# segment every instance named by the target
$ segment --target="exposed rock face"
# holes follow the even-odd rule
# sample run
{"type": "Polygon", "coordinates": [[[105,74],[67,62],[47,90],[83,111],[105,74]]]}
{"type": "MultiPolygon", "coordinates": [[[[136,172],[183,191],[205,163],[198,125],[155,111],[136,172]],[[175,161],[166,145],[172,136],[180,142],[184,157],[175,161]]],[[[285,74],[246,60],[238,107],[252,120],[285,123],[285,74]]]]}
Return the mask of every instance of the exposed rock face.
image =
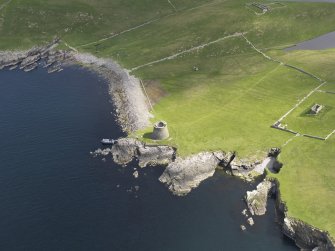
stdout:
{"type": "Polygon", "coordinates": [[[283,234],[294,240],[297,246],[304,250],[332,251],[335,251],[335,242],[330,236],[327,232],[323,231],[312,226],[300,220],[290,217],[287,213],[288,209],[284,202],[281,199],[279,184],[278,180],[273,180],[276,190],[276,209],[278,218],[278,222],[282,225],[282,230],[283,234]]]}
{"type": "Polygon", "coordinates": [[[129,138],[123,138],[118,140],[117,141],[112,147],[111,154],[112,152],[113,160],[118,164],[123,165],[127,164],[133,160],[134,158],[138,156],[137,151],[138,147],[143,144],[135,139],[129,138]]]}
{"type": "Polygon", "coordinates": [[[117,120],[123,131],[130,133],[146,127],[150,124],[149,120],[152,116],[149,112],[147,101],[141,87],[140,81],[135,77],[130,75],[128,71],[124,69],[112,60],[108,59],[98,58],[92,55],[88,54],[73,53],[72,57],[79,62],[86,65],[90,65],[93,69],[101,74],[109,83],[109,92],[116,107],[117,120]]]}
{"type": "Polygon", "coordinates": [[[190,156],[184,159],[182,158],[178,158],[173,162],[168,165],[164,172],[160,177],[159,180],[164,183],[168,185],[170,191],[177,195],[185,195],[200,184],[200,182],[212,176],[220,162],[224,157],[224,153],[220,152],[205,152],[190,156]]]}
{"type": "Polygon", "coordinates": [[[271,181],[265,180],[259,184],[258,185],[256,190],[251,191],[247,191],[246,200],[249,210],[250,211],[252,215],[264,215],[266,211],[267,202],[270,190],[271,190],[272,186],[272,185],[271,181]]]}
{"type": "Polygon", "coordinates": [[[172,147],[168,146],[164,146],[146,145],[142,142],[135,139],[129,138],[123,138],[118,140],[112,147],[111,152],[113,156],[113,160],[117,163],[123,165],[127,164],[135,158],[137,158],[139,162],[140,167],[160,165],[164,165],[169,163],[173,161],[175,157],[175,152],[176,150],[172,147]]]}
{"type": "Polygon", "coordinates": [[[264,174],[265,168],[269,167],[268,166],[269,161],[268,159],[270,158],[267,158],[262,161],[257,160],[253,161],[251,161],[247,159],[240,159],[236,158],[230,163],[232,175],[241,177],[242,178],[250,181],[254,179],[256,177],[264,174]]]}
{"type": "Polygon", "coordinates": [[[162,182],[167,184],[170,191],[177,195],[185,195],[200,184],[200,182],[210,177],[214,174],[216,168],[230,168],[231,162],[234,166],[233,174],[236,175],[240,174],[248,176],[251,172],[256,172],[258,176],[264,172],[264,168],[260,168],[260,170],[255,170],[260,166],[255,164],[251,164],[246,161],[242,162],[248,167],[246,168],[242,167],[236,168],[236,163],[242,163],[237,159],[231,161],[232,154],[219,151],[217,152],[204,152],[184,158],[176,158],[176,149],[170,146],[156,145],[148,145],[138,140],[130,138],[121,138],[114,144],[111,150],[101,150],[97,153],[102,154],[111,153],[115,162],[122,165],[127,164],[133,160],[137,159],[140,167],[163,165],[168,165],[166,169],[159,179],[162,182]]]}
{"type": "Polygon", "coordinates": [[[295,241],[297,246],[303,249],[313,250],[315,249],[319,251],[334,251],[335,249],[334,244],[330,238],[328,233],[320,230],[309,225],[301,221],[287,216],[285,217],[283,226],[282,230],[285,235],[289,237],[295,241]]]}
{"type": "Polygon", "coordinates": [[[169,146],[156,146],[144,145],[140,145],[138,148],[138,152],[139,166],[142,167],[148,166],[165,165],[171,162],[175,159],[175,149],[169,146]]]}

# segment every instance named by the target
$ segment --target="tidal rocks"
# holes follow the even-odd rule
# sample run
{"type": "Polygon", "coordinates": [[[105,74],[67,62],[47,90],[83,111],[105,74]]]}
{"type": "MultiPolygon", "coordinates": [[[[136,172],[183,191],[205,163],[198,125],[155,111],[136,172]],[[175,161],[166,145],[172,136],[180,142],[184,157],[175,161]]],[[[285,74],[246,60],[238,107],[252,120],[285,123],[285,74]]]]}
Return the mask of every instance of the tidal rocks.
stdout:
{"type": "Polygon", "coordinates": [[[25,71],[28,72],[36,68],[42,62],[47,68],[50,64],[57,62],[60,66],[60,62],[71,59],[70,55],[67,51],[55,50],[53,49],[59,44],[59,39],[56,39],[45,45],[37,47],[33,47],[32,49],[26,51],[16,52],[12,52],[8,51],[0,52],[0,70],[8,66],[11,70],[17,68],[18,66],[25,71]],[[48,64],[51,59],[52,63],[48,64]]]}
{"type": "Polygon", "coordinates": [[[91,155],[93,155],[93,157],[96,157],[100,155],[102,156],[106,156],[111,153],[111,148],[100,149],[100,148],[94,151],[95,152],[90,152],[91,155]]]}
{"type": "Polygon", "coordinates": [[[224,158],[224,153],[220,152],[204,152],[194,155],[190,156],[186,158],[178,158],[173,162],[169,164],[159,179],[162,183],[166,183],[170,191],[177,195],[185,195],[190,192],[193,188],[197,187],[201,182],[209,177],[213,176],[214,173],[221,160],[224,158]]]}
{"type": "Polygon", "coordinates": [[[247,191],[246,200],[247,205],[252,215],[264,215],[266,211],[267,202],[270,190],[271,190],[272,186],[272,182],[268,180],[265,180],[259,184],[258,185],[256,190],[251,191],[247,191]]]}
{"type": "Polygon", "coordinates": [[[254,225],[254,221],[252,217],[250,217],[247,219],[247,223],[251,226],[253,226],[254,225]]]}
{"type": "Polygon", "coordinates": [[[246,217],[248,217],[247,209],[245,209],[241,212],[242,214],[243,215],[246,217]]]}

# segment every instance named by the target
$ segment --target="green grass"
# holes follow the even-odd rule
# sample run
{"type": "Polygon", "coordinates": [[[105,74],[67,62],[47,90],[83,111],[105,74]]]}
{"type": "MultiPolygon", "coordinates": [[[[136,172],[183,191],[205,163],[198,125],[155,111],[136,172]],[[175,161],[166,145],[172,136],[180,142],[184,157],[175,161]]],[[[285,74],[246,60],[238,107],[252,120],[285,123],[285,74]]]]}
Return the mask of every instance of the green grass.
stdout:
{"type": "Polygon", "coordinates": [[[159,79],[162,85],[170,95],[162,99],[160,103],[155,106],[156,119],[165,119],[169,124],[172,138],[171,143],[177,146],[181,155],[186,155],[206,149],[215,150],[237,150],[241,156],[259,156],[271,147],[279,146],[285,142],[291,135],[273,129],[269,126],[295,104],[297,99],[301,98],[318,85],[316,81],[304,75],[276,63],[271,63],[258,54],[253,52],[242,38],[230,40],[174,60],[155,65],[138,73],[143,78],[159,79]],[[239,46],[232,55],[227,55],[225,50],[231,43],[239,46]],[[195,72],[191,69],[193,65],[199,66],[199,71],[195,72]]]}
{"type": "Polygon", "coordinates": [[[287,124],[289,129],[299,132],[301,134],[307,134],[321,137],[325,137],[331,132],[335,129],[335,95],[326,93],[316,92],[312,95],[287,117],[282,121],[283,124],[287,124]],[[310,108],[315,104],[320,104],[324,106],[320,113],[316,115],[309,114],[310,108]]]}
{"type": "MultiPolygon", "coordinates": [[[[177,11],[165,0],[29,0],[13,0],[0,11],[0,50],[26,48],[49,41],[56,35],[83,52],[89,52],[101,57],[111,57],[128,69],[154,61],[237,32],[248,32],[246,36],[258,47],[274,57],[293,65],[301,67],[319,76],[328,82],[321,90],[335,91],[335,50],[319,51],[294,51],[287,53],[279,49],[335,30],[335,4],[325,3],[285,3],[285,7],[278,8],[259,16],[246,7],[247,0],[172,0],[177,11]],[[137,26],[149,21],[153,21],[142,27],[101,42],[94,42],[137,26]],[[92,45],[79,47],[92,41],[92,45]]],[[[317,81],[292,69],[267,60],[255,51],[241,38],[231,38],[174,59],[142,68],[132,73],[144,80],[157,82],[166,94],[154,108],[155,120],[164,119],[169,123],[171,139],[163,142],[177,146],[179,154],[183,156],[205,150],[237,151],[240,157],[263,157],[268,148],[283,145],[291,138],[289,134],[269,127],[314,88],[319,85],[317,81]],[[195,65],[200,71],[192,71],[195,65]]],[[[285,166],[277,176],[281,183],[282,195],[289,208],[289,214],[328,231],[335,237],[334,191],[334,135],[327,141],[315,140],[299,136],[285,146],[280,157],[285,166]]],[[[319,133],[325,135],[335,123],[334,94],[315,93],[284,120],[293,128],[312,134],[319,133]],[[317,117],[301,116],[315,102],[327,105],[326,110],[317,117]]],[[[148,128],[137,135],[149,132],[152,128],[148,128]]]]}
{"type": "Polygon", "coordinates": [[[321,229],[329,231],[332,236],[335,236],[335,217],[334,213],[335,209],[335,182],[334,162],[335,142],[335,135],[327,141],[312,140],[304,137],[297,137],[283,149],[280,159],[285,164],[280,173],[274,176],[278,178],[280,182],[282,195],[287,204],[289,211],[289,215],[296,217],[313,225],[321,229]]]}

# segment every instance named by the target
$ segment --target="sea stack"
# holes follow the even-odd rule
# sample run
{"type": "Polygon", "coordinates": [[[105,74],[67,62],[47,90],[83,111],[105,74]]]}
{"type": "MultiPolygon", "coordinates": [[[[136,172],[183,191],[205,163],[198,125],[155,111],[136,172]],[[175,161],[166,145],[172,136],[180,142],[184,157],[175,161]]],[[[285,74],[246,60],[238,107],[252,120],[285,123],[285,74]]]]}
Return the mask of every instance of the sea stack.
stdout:
{"type": "Polygon", "coordinates": [[[167,127],[167,123],[164,121],[160,121],[156,123],[155,123],[152,135],[152,139],[155,140],[163,140],[168,138],[169,136],[168,128],[167,127]]]}

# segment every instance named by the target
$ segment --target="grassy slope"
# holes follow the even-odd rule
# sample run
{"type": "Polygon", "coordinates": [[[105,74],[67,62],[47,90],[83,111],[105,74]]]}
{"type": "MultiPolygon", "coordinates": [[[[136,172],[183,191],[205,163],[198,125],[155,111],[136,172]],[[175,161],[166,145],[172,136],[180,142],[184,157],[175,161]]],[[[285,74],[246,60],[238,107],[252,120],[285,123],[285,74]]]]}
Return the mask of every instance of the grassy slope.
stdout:
{"type": "MultiPolygon", "coordinates": [[[[261,48],[274,48],[269,53],[285,61],[302,67],[319,75],[330,82],[335,80],[334,65],[335,51],[319,52],[292,52],[287,54],[274,49],[335,30],[335,4],[297,3],[285,3],[286,7],[280,8],[261,16],[257,16],[244,6],[247,1],[241,0],[214,1],[206,0],[172,0],[178,12],[165,0],[48,0],[48,4],[41,0],[14,0],[0,11],[0,49],[25,48],[49,40],[57,34],[74,47],[101,39],[151,20],[157,20],[143,27],[106,41],[79,49],[101,56],[115,58],[125,67],[130,68],[171,55],[185,49],[205,43],[238,31],[247,31],[249,39],[261,48]]],[[[313,88],[318,85],[316,81],[278,64],[268,61],[252,50],[242,38],[235,38],[218,43],[171,60],[138,70],[134,74],[145,80],[155,80],[168,94],[155,107],[155,117],[168,120],[173,140],[170,143],[178,146],[182,155],[205,150],[237,150],[240,156],[259,156],[269,147],[282,145],[293,136],[268,127],[313,88]],[[192,69],[194,65],[200,68],[196,73],[192,69]]],[[[283,148],[281,159],[285,165],[278,177],[282,185],[282,194],[290,209],[290,214],[329,231],[335,237],[335,223],[334,186],[334,137],[324,142],[298,137],[283,148]]],[[[305,122],[296,120],[299,110],[287,118],[302,128],[305,122]]],[[[327,118],[326,129],[334,123],[334,117],[328,115],[321,119],[327,118]]],[[[334,85],[329,84],[324,86],[324,90],[335,90],[334,85]]],[[[305,129],[314,130],[309,124],[305,129]]],[[[326,114],[334,114],[335,109],[326,114]]],[[[322,103],[323,96],[319,95],[322,103]]]]}

